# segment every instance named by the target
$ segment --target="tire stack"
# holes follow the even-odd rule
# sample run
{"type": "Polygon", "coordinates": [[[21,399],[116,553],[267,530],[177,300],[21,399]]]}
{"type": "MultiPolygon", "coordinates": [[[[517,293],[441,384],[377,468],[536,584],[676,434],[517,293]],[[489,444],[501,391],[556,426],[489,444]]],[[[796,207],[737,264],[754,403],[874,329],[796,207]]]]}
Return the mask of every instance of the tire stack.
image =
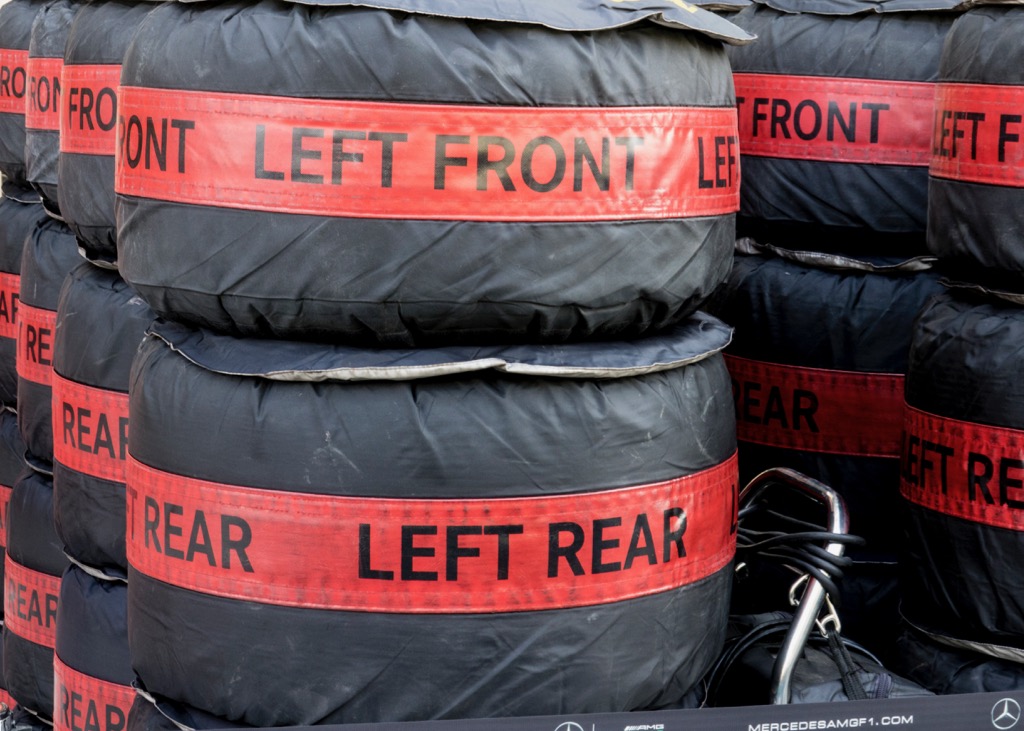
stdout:
{"type": "MultiPolygon", "coordinates": [[[[887,660],[898,628],[899,466],[903,384],[912,323],[921,306],[941,288],[925,246],[928,162],[933,101],[943,40],[956,15],[939,11],[877,12],[877,4],[853,1],[793,3],[775,0],[746,7],[731,19],[759,38],[753,45],[730,48],[738,102],[743,175],[737,260],[731,278],[709,310],[737,328],[727,355],[737,406],[741,481],[773,466],[789,466],[832,485],[846,500],[853,532],[866,539],[865,546],[847,552],[855,561],[841,581],[843,632],[887,660]]],[[[770,588],[754,576],[736,598],[754,602],[770,588]]],[[[782,609],[788,605],[788,578],[773,587],[782,609]]]]}
{"type": "Polygon", "coordinates": [[[59,153],[59,93],[64,44],[72,17],[79,6],[67,0],[55,0],[42,5],[32,20],[28,53],[24,157],[27,182],[41,195],[48,217],[36,226],[26,240],[21,259],[17,346],[17,421],[29,466],[13,487],[10,503],[6,565],[8,591],[5,595],[4,671],[9,693],[15,699],[22,721],[33,728],[52,725],[54,712],[54,651],[60,579],[68,563],[53,522],[53,435],[51,413],[53,357],[57,301],[66,274],[81,261],[74,235],[60,217],[57,165],[59,153]]]}
{"type": "Polygon", "coordinates": [[[117,272],[114,210],[114,156],[116,151],[117,93],[123,56],[135,30],[153,6],[145,3],[106,0],[82,6],[76,13],[65,44],[62,83],[64,93],[58,171],[62,212],[85,257],[65,278],[57,308],[52,409],[55,424],[53,477],[55,529],[71,562],[61,581],[54,666],[56,704],[54,721],[57,731],[72,731],[80,725],[74,706],[94,710],[96,731],[123,731],[135,693],[128,649],[125,472],[128,432],[128,383],[133,358],[155,314],[117,272]]]}
{"type": "MultiPolygon", "coordinates": [[[[26,468],[24,455],[25,449],[17,423],[17,379],[16,362],[21,260],[25,242],[34,229],[47,219],[39,194],[28,185],[25,169],[25,98],[28,87],[27,63],[32,23],[42,3],[34,0],[12,0],[0,8],[0,76],[6,77],[6,83],[0,83],[0,172],[3,176],[0,204],[0,401],[3,405],[0,415],[0,560],[6,565],[8,506],[13,487],[26,468]]],[[[0,669],[0,702],[14,708],[15,702],[6,689],[8,685],[0,669]]],[[[4,567],[0,565],[0,578],[6,588],[4,567]]],[[[3,654],[0,646],[0,668],[3,654]]]]}
{"type": "Polygon", "coordinates": [[[141,689],[129,718],[130,728],[295,725],[628,710],[676,703],[711,665],[724,641],[735,541],[735,426],[721,354],[731,331],[697,309],[729,271],[739,171],[713,155],[736,137],[731,75],[719,37],[742,32],[711,13],[658,7],[669,27],[647,22],[644,11],[595,6],[577,15],[536,3],[528,16],[508,17],[503,2],[465,3],[463,19],[423,11],[395,12],[366,2],[317,6],[265,1],[208,5],[165,2],[144,19],[124,59],[120,104],[125,124],[116,173],[117,258],[122,274],[159,315],[135,359],[130,382],[127,530],[129,648],[141,689]]]}
{"type": "Polygon", "coordinates": [[[954,693],[1019,689],[1024,686],[1024,625],[1020,620],[1024,599],[1024,586],[1013,569],[1024,543],[1024,526],[1018,498],[1024,440],[1024,394],[1020,386],[1024,363],[1021,337],[1024,326],[1024,244],[1019,203],[1024,177],[1024,155],[1018,143],[1019,102],[1024,96],[1020,34],[1024,27],[1024,13],[1018,8],[979,7],[966,12],[951,29],[942,57],[930,174],[928,247],[955,272],[948,294],[922,312],[915,328],[906,391],[906,431],[901,473],[909,536],[903,574],[907,597],[902,611],[908,623],[898,646],[909,672],[939,692],[954,693]]]}

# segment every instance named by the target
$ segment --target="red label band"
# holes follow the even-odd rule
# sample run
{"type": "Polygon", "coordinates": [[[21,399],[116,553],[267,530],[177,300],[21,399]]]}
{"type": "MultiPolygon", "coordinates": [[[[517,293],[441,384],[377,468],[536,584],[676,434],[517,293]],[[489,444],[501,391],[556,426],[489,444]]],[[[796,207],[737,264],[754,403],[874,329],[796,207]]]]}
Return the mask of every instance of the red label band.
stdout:
{"type": "Polygon", "coordinates": [[[27,71],[28,57],[28,50],[0,49],[0,113],[10,113],[24,115],[26,111],[26,102],[25,97],[28,86],[28,75],[27,71]]]}
{"type": "Polygon", "coordinates": [[[929,414],[907,405],[905,431],[901,462],[901,493],[908,501],[932,510],[985,525],[1019,531],[1024,530],[1024,431],[965,422],[929,414]]]}
{"type": "Polygon", "coordinates": [[[4,620],[5,630],[33,643],[52,649],[55,645],[57,609],[61,578],[31,570],[14,561],[8,552],[5,561],[5,573],[4,620]]]}
{"type": "Polygon", "coordinates": [[[0,272],[0,338],[8,338],[14,341],[17,337],[17,318],[20,293],[20,274],[0,272]]]}
{"type": "Polygon", "coordinates": [[[1024,87],[942,83],[937,90],[930,172],[932,176],[970,182],[1018,187],[1024,187],[1024,87]]]}
{"type": "Polygon", "coordinates": [[[53,341],[57,318],[56,312],[22,304],[19,308],[16,368],[17,376],[44,386],[50,386],[52,382],[52,367],[53,341]]]}
{"type": "Polygon", "coordinates": [[[867,373],[798,367],[757,361],[726,355],[725,359],[732,379],[737,418],[738,437],[740,441],[782,448],[832,454],[898,458],[902,428],[904,376],[895,374],[867,373]]]}
{"type": "Polygon", "coordinates": [[[8,511],[11,495],[13,490],[13,486],[0,485],[0,547],[6,548],[6,539],[8,527],[8,511]]]}
{"type": "Polygon", "coordinates": [[[178,202],[254,210],[349,217],[495,221],[570,221],[680,218],[726,214],[739,210],[739,181],[736,116],[733,108],[561,108],[468,106],[323,100],[121,87],[115,184],[117,193],[178,202]]]}
{"type": "Polygon", "coordinates": [[[52,382],[52,415],[54,443],[54,461],[74,471],[110,481],[124,483],[128,433],[128,394],[91,387],[66,379],[54,371],[52,382]]]}
{"type": "Polygon", "coordinates": [[[62,85],[63,89],[60,111],[60,152],[110,156],[115,154],[117,146],[117,91],[120,81],[121,65],[66,65],[63,69],[62,85]]]}
{"type": "Polygon", "coordinates": [[[128,714],[135,697],[134,688],[88,676],[69,667],[55,653],[54,660],[54,696],[53,723],[55,731],[124,731],[128,714]]]}
{"type": "Polygon", "coordinates": [[[25,113],[25,123],[26,129],[58,132],[60,128],[60,113],[61,79],[63,64],[63,58],[29,57],[27,65],[28,75],[28,97],[25,113]]]}
{"type": "Polygon", "coordinates": [[[735,554],[737,469],[736,456],[707,471],[656,484],[598,492],[533,498],[439,500],[350,497],[288,493],[210,483],[157,471],[128,457],[127,552],[131,567],[165,583],[208,594],[286,606],[395,613],[485,613],[540,610],[602,604],[668,591],[700,580],[723,568],[735,554]]]}
{"type": "Polygon", "coordinates": [[[739,116],[740,144],[744,155],[847,163],[928,166],[931,126],[935,89],[934,83],[747,73],[735,73],[734,78],[739,116]]]}

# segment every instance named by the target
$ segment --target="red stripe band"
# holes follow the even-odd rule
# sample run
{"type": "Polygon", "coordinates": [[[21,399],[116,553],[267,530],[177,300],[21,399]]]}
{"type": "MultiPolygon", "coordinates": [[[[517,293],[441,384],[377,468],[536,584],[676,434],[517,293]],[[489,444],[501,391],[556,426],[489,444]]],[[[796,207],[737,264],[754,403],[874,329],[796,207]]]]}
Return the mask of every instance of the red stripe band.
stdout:
{"type": "Polygon", "coordinates": [[[349,217],[497,221],[564,221],[658,219],[719,215],[739,210],[739,176],[735,109],[657,107],[589,108],[500,107],[297,99],[283,97],[122,87],[115,183],[117,193],[178,202],[254,210],[349,217]]]}
{"type": "Polygon", "coordinates": [[[87,386],[62,377],[55,370],[52,381],[52,407],[54,438],[54,461],[74,471],[110,481],[124,483],[128,433],[128,394],[87,386]]]}
{"type": "Polygon", "coordinates": [[[5,562],[5,576],[6,590],[4,600],[4,620],[5,630],[33,643],[52,649],[55,645],[57,609],[61,578],[34,571],[14,561],[7,552],[5,562]]]}
{"type": "Polygon", "coordinates": [[[124,731],[129,711],[135,696],[134,688],[91,677],[69,667],[55,653],[54,660],[54,701],[53,718],[55,731],[124,731]]]}
{"type": "Polygon", "coordinates": [[[739,115],[740,144],[744,155],[833,162],[928,166],[931,126],[935,89],[934,83],[748,73],[735,73],[734,77],[739,115]]]}
{"type": "Polygon", "coordinates": [[[0,687],[0,702],[6,705],[12,709],[16,707],[16,702],[10,694],[4,689],[0,687]]]}
{"type": "Polygon", "coordinates": [[[25,94],[27,89],[27,74],[28,50],[0,49],[0,113],[10,113],[24,115],[26,110],[25,94]]]}
{"type": "Polygon", "coordinates": [[[851,456],[898,457],[902,427],[904,375],[854,372],[800,367],[758,361],[727,355],[725,359],[732,379],[737,418],[738,437],[740,441],[782,448],[851,456]]]}
{"type": "Polygon", "coordinates": [[[610,603],[666,591],[691,584],[723,568],[734,557],[737,479],[736,456],[708,470],[660,483],[598,492],[531,498],[439,500],[370,498],[289,493],[217,484],[160,472],[128,457],[127,552],[131,567],[165,583],[208,594],[286,606],[395,613],[485,613],[540,610],[610,603]]]}
{"type": "Polygon", "coordinates": [[[66,65],[63,69],[62,85],[63,89],[60,112],[60,152],[113,156],[117,146],[117,91],[120,81],[121,65],[66,65]]]}
{"type": "Polygon", "coordinates": [[[908,501],[932,510],[985,525],[1019,531],[1024,530],[1024,431],[959,421],[923,412],[908,405],[906,409],[905,433],[901,461],[901,493],[908,501]]]}
{"type": "Polygon", "coordinates": [[[8,510],[13,487],[0,484],[0,547],[6,548],[6,539],[8,527],[8,510]]]}
{"type": "Polygon", "coordinates": [[[20,293],[20,275],[6,272],[0,272],[0,338],[8,338],[14,341],[17,337],[17,318],[20,293]]]}
{"type": "Polygon", "coordinates": [[[25,122],[26,129],[60,132],[60,112],[61,78],[63,66],[63,58],[37,57],[28,57],[27,67],[29,80],[25,122]]]}
{"type": "Polygon", "coordinates": [[[938,85],[936,101],[930,174],[937,177],[970,182],[1018,187],[1024,186],[1024,87],[945,83],[938,85]]]}
{"type": "Polygon", "coordinates": [[[19,377],[49,387],[52,381],[52,372],[53,339],[58,314],[54,311],[38,308],[21,303],[19,307],[16,370],[19,377]]]}

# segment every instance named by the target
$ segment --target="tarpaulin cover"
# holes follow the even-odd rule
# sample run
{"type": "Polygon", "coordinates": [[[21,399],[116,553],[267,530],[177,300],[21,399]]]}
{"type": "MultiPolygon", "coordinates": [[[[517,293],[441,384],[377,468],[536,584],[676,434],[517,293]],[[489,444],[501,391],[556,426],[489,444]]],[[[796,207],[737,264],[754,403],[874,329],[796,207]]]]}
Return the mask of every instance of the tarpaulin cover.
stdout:
{"type": "Polygon", "coordinates": [[[29,88],[26,99],[26,127],[24,155],[28,182],[54,207],[59,209],[58,187],[60,79],[64,53],[64,47],[73,17],[82,4],[77,0],[49,0],[33,19],[29,49],[29,88]]]}
{"type": "Polygon", "coordinates": [[[733,16],[733,21],[758,36],[757,43],[728,49],[734,72],[740,120],[743,178],[738,226],[742,234],[789,248],[844,250],[849,253],[909,255],[925,253],[928,171],[935,88],[944,37],[957,16],[951,13],[875,13],[845,16],[814,12],[817,6],[804,3],[799,13],[784,12],[756,3],[733,16]]]}
{"type": "Polygon", "coordinates": [[[0,7],[0,51],[3,55],[2,65],[8,71],[8,84],[0,84],[0,169],[9,181],[22,185],[27,185],[25,174],[25,111],[28,86],[27,61],[31,35],[32,24],[38,11],[47,4],[48,0],[9,0],[0,7]]]}
{"type": "Polygon", "coordinates": [[[1024,424],[1024,381],[1020,378],[1024,352],[1024,308],[964,293],[948,293],[936,299],[921,313],[913,334],[906,385],[908,416],[908,437],[903,458],[902,480],[906,503],[906,557],[901,563],[904,592],[903,614],[917,627],[945,637],[1024,649],[1024,579],[1016,568],[1024,538],[1019,492],[1024,424]]]}
{"type": "Polygon", "coordinates": [[[74,16],[64,49],[65,83],[62,100],[64,135],[77,143],[69,151],[68,140],[62,137],[58,168],[61,213],[90,256],[106,259],[116,258],[113,183],[117,112],[116,92],[122,59],[137,25],[154,6],[145,2],[132,2],[128,0],[105,0],[84,4],[74,16]]]}
{"type": "MultiPolygon", "coordinates": [[[[743,31],[715,16],[695,7],[719,4],[715,2],[688,3],[677,0],[647,0],[625,3],[620,0],[569,0],[553,4],[544,0],[520,0],[514,4],[497,0],[313,0],[304,4],[328,6],[381,9],[469,20],[492,21],[541,25],[556,30],[582,32],[620,28],[649,21],[670,27],[700,31],[729,42],[748,42],[753,39],[743,31]]],[[[727,2],[722,5],[739,6],[750,4],[742,1],[734,3],[727,2]]]]}
{"type": "Polygon", "coordinates": [[[60,578],[68,563],[52,524],[52,482],[50,478],[34,470],[26,469],[14,487],[8,510],[8,535],[3,646],[6,687],[19,705],[47,719],[52,718],[53,700],[53,650],[60,578]]]}
{"type": "MultiPolygon", "coordinates": [[[[523,375],[490,368],[410,380],[388,379],[385,351],[378,352],[381,380],[281,381],[232,373],[281,370],[279,347],[298,365],[332,359],[338,372],[353,352],[303,342],[241,341],[205,332],[198,341],[182,326],[157,323],[135,359],[130,386],[128,596],[133,667],[148,690],[227,720],[256,726],[522,715],[657,707],[677,700],[699,679],[721,649],[728,609],[735,522],[735,425],[721,350],[728,341],[729,328],[702,317],[703,328],[651,339],[602,346],[540,347],[531,359],[559,366],[622,365],[616,351],[623,347],[641,373],[674,348],[687,364],[639,375],[591,378],[523,375]],[[659,551],[635,562],[634,569],[686,571],[713,544],[723,547],[704,577],[652,592],[627,590],[631,560],[611,561],[612,553],[656,540],[659,551]],[[602,531],[571,578],[560,559],[524,583],[533,570],[519,551],[536,544],[535,522],[558,521],[540,532],[542,554],[561,530],[602,531]],[[482,522],[491,536],[502,516],[509,519],[504,579],[477,573],[469,554],[494,557],[484,544],[468,548],[482,522]],[[660,540],[663,513],[685,517],[686,556],[663,562],[660,540]],[[643,496],[660,484],[702,484],[714,474],[700,503],[676,493],[650,504],[643,496]],[[401,530],[406,547],[401,572],[388,542],[401,530]],[[323,575],[282,594],[298,572],[323,575]],[[590,592],[591,580],[623,581],[603,594],[590,592]],[[341,607],[366,605],[378,593],[384,604],[363,611],[341,607]],[[337,575],[353,579],[324,600],[337,575]],[[598,503],[627,517],[594,513],[598,503]],[[448,533],[435,550],[421,544],[448,533]],[[276,541],[278,556],[258,547],[276,541]],[[513,583],[523,591],[511,597],[504,587],[513,583]],[[272,518],[281,531],[263,530],[272,518]],[[211,547],[223,537],[225,554],[211,547]],[[241,553],[226,546],[247,542],[241,553]]],[[[461,356],[472,363],[478,350],[467,347],[461,356]]],[[[413,354],[392,353],[399,364],[413,354]]]]}
{"type": "Polygon", "coordinates": [[[53,339],[55,335],[56,310],[62,285],[67,274],[82,261],[74,234],[63,222],[49,218],[36,226],[25,243],[21,263],[21,283],[18,319],[19,327],[17,365],[18,375],[17,406],[19,427],[29,453],[45,463],[52,463],[53,448],[51,383],[52,379],[53,339]]]}
{"type": "Polygon", "coordinates": [[[284,4],[266,0],[260,3],[165,3],[144,19],[124,59],[120,101],[126,128],[115,178],[119,268],[160,315],[228,333],[316,340],[359,339],[365,344],[403,346],[458,342],[565,341],[588,337],[619,338],[670,326],[694,311],[728,272],[739,192],[733,86],[727,57],[720,42],[646,22],[618,30],[571,34],[538,26],[344,7],[284,4]]]}
{"type": "Polygon", "coordinates": [[[55,730],[60,731],[75,731],[91,724],[95,731],[123,731],[126,725],[129,709],[135,694],[130,686],[134,679],[127,637],[127,587],[123,581],[111,581],[96,577],[73,564],[65,572],[61,581],[55,650],[55,686],[56,704],[54,710],[55,730]]]}
{"type": "Polygon", "coordinates": [[[54,487],[55,525],[69,555],[85,564],[124,576],[127,567],[124,542],[125,516],[124,466],[127,452],[127,393],[132,360],[155,313],[116,272],[82,261],[65,279],[58,302],[54,352],[53,412],[55,416],[54,447],[54,487]]]}
{"type": "MultiPolygon", "coordinates": [[[[852,533],[865,537],[868,545],[845,552],[858,561],[843,580],[843,633],[870,642],[876,652],[890,648],[878,642],[878,632],[889,634],[895,625],[895,583],[899,541],[899,447],[902,423],[902,384],[914,319],[928,299],[944,291],[937,274],[928,271],[907,273],[830,270],[769,255],[738,255],[732,275],[709,305],[711,311],[735,328],[734,338],[725,355],[749,361],[749,372],[732,369],[740,438],[740,471],[743,484],[765,469],[778,466],[793,468],[833,487],[844,497],[849,510],[852,533]],[[796,417],[801,396],[810,404],[805,422],[796,417]],[[855,433],[866,428],[863,451],[857,452],[855,433]],[[881,410],[892,412],[889,419],[878,419],[881,410]],[[885,592],[869,584],[884,583],[885,592]],[[840,390],[848,382],[854,390],[840,390]]],[[[866,260],[877,265],[892,264],[899,260],[877,258],[866,260]]]]}
{"type": "MultiPolygon", "coordinates": [[[[811,13],[827,15],[857,15],[865,13],[900,13],[926,11],[961,11],[980,4],[985,4],[985,0],[909,0],[813,0],[809,2],[802,0],[756,0],[760,3],[781,11],[793,13],[811,13]]],[[[1016,0],[996,0],[996,2],[1013,2],[1016,0]]]]}
{"type": "Polygon", "coordinates": [[[17,398],[16,346],[17,334],[17,310],[20,285],[21,260],[26,240],[36,227],[48,218],[37,192],[18,186],[8,180],[3,183],[3,196],[0,200],[0,402],[13,407],[17,398]]]}
{"type": "MultiPolygon", "coordinates": [[[[4,561],[6,553],[8,504],[13,487],[25,468],[25,448],[18,429],[16,414],[9,406],[0,410],[0,538],[3,544],[3,550],[0,550],[0,561],[4,561]]],[[[3,576],[3,570],[0,568],[0,580],[3,576]]]]}
{"type": "Polygon", "coordinates": [[[1021,143],[1021,105],[1024,100],[1024,52],[1019,41],[1024,28],[1024,6],[983,6],[965,13],[953,26],[942,55],[935,123],[936,144],[932,159],[928,204],[928,249],[958,267],[971,266],[990,276],[1005,273],[1017,292],[1024,290],[1024,244],[1019,234],[1024,218],[1021,203],[1024,198],[1024,147],[1021,143]]]}
{"type": "Polygon", "coordinates": [[[1019,662],[951,646],[935,640],[909,626],[903,626],[898,634],[895,669],[904,672],[921,684],[938,694],[944,695],[1004,691],[1016,691],[1024,688],[1024,666],[1019,662]]]}

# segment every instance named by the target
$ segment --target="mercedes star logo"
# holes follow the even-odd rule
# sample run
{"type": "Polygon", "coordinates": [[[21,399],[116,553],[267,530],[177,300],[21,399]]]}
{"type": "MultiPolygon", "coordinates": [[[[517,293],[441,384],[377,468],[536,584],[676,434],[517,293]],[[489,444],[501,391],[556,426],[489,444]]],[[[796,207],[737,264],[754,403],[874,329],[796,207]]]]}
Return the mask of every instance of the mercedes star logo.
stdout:
{"type": "Polygon", "coordinates": [[[554,731],[585,731],[581,725],[577,723],[571,721],[560,724],[554,731]]]}
{"type": "Polygon", "coordinates": [[[998,701],[992,709],[991,716],[993,726],[1001,731],[1005,731],[1016,726],[1021,716],[1021,706],[1017,701],[1011,698],[1005,698],[998,701]]]}

